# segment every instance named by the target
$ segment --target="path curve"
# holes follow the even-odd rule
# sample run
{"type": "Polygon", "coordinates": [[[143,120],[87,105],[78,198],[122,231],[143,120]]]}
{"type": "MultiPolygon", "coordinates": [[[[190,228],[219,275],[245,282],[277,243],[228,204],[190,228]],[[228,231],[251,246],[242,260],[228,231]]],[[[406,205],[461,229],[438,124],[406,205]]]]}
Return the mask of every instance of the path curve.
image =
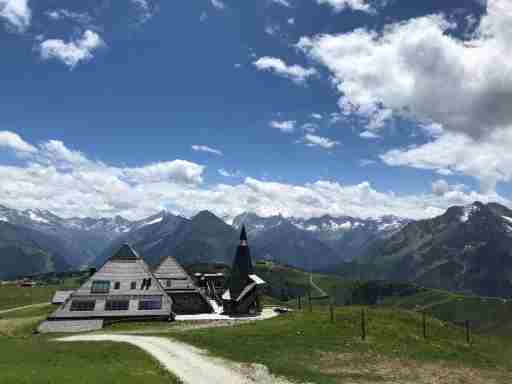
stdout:
{"type": "Polygon", "coordinates": [[[46,303],[40,303],[34,304],[18,307],[8,309],[4,310],[0,310],[0,315],[3,314],[16,311],[21,310],[32,308],[41,307],[51,305],[50,301],[46,303]]]}
{"type": "Polygon", "coordinates": [[[124,334],[99,334],[97,335],[80,335],[61,338],[57,341],[71,342],[88,341],[103,341],[128,343],[134,345],[150,354],[161,363],[164,367],[175,375],[186,384],[253,384],[257,383],[264,384],[292,384],[284,379],[275,377],[269,373],[265,366],[257,365],[245,366],[210,356],[204,351],[181,342],[161,337],[128,335],[124,334]]]}

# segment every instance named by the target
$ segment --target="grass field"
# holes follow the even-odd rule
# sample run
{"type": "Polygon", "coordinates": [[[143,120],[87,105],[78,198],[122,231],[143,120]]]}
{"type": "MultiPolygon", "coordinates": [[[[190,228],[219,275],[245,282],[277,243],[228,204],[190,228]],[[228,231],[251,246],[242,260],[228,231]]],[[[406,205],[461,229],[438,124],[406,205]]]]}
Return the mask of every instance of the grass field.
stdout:
{"type": "MultiPolygon", "coordinates": [[[[88,384],[92,383],[107,384],[115,383],[124,384],[149,384],[178,383],[177,379],[163,369],[150,356],[136,348],[128,345],[109,343],[63,343],[52,341],[57,336],[33,335],[34,328],[55,308],[50,305],[0,314],[0,384],[7,384],[88,384]]],[[[48,301],[56,288],[23,288],[1,286],[0,291],[0,304],[3,309],[48,301]]]]}
{"type": "Polygon", "coordinates": [[[348,381],[356,383],[408,382],[427,383],[437,382],[448,383],[509,383],[512,376],[512,346],[495,338],[476,337],[473,346],[466,345],[463,329],[432,319],[428,319],[429,339],[423,340],[420,315],[414,313],[381,309],[371,309],[368,313],[368,338],[363,342],[360,337],[360,308],[354,307],[337,308],[335,324],[330,323],[328,312],[298,312],[264,322],[256,322],[233,327],[176,332],[170,331],[170,336],[206,349],[217,355],[240,362],[265,364],[275,374],[301,380],[327,384],[348,381]]]}
{"type": "Polygon", "coordinates": [[[53,295],[57,288],[53,286],[48,286],[28,288],[21,288],[15,285],[4,285],[0,287],[0,310],[23,306],[33,304],[50,302],[53,295]]]}
{"type": "MultiPolygon", "coordinates": [[[[423,339],[421,314],[410,309],[427,308],[436,316],[456,321],[454,314],[474,315],[490,324],[492,317],[508,318],[509,314],[501,301],[456,295],[442,291],[426,291],[411,296],[388,299],[385,304],[392,307],[377,306],[366,308],[367,320],[367,339],[361,340],[361,307],[351,306],[335,308],[335,322],[331,324],[326,305],[313,305],[313,311],[296,311],[274,319],[220,328],[196,329],[191,324],[142,322],[116,324],[104,330],[108,332],[150,332],[181,340],[205,349],[216,355],[239,362],[265,364],[273,373],[303,382],[311,382],[325,384],[344,382],[357,383],[403,383],[430,384],[435,382],[451,384],[470,383],[510,384],[512,376],[512,339],[502,334],[473,335],[472,345],[467,345],[464,329],[448,322],[431,317],[427,320],[428,339],[423,339]],[[492,313],[482,315],[486,310],[492,313]]],[[[54,308],[46,306],[5,313],[0,320],[0,383],[153,383],[177,383],[176,379],[162,369],[148,355],[128,345],[105,343],[56,343],[51,337],[31,334],[36,326],[54,308]]],[[[9,301],[19,307],[18,295],[28,302],[25,288],[9,287],[9,301]]],[[[307,283],[308,274],[295,274],[291,270],[290,281],[298,285],[307,283]]],[[[327,291],[334,281],[315,274],[317,284],[327,291]]],[[[46,294],[42,290],[37,293],[37,303],[46,294]]],[[[275,298],[267,300],[275,304],[284,304],[275,298]]]]}
{"type": "Polygon", "coordinates": [[[399,298],[389,298],[383,301],[383,305],[402,309],[422,311],[423,310],[432,316],[447,321],[459,323],[469,320],[473,330],[485,334],[492,334],[509,337],[512,343],[512,301],[493,298],[486,298],[474,296],[467,296],[440,290],[429,290],[410,296],[399,298]]]}

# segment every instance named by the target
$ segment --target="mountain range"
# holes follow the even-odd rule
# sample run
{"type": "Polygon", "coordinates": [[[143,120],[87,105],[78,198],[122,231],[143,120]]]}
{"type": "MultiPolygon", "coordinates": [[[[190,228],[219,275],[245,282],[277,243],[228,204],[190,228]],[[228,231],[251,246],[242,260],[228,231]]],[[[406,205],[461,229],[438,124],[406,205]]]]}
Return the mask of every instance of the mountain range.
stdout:
{"type": "Polygon", "coordinates": [[[163,211],[140,221],[131,221],[121,217],[105,218],[61,218],[48,211],[40,210],[19,211],[0,206],[0,278],[32,273],[94,265],[99,266],[123,243],[130,243],[152,265],[156,265],[163,256],[173,255],[183,264],[210,262],[230,264],[238,242],[239,231],[243,223],[247,227],[253,258],[267,260],[301,269],[337,273],[349,278],[363,278],[411,281],[424,286],[471,292],[491,296],[512,296],[512,211],[502,205],[491,203],[487,205],[477,202],[467,206],[453,206],[439,217],[417,221],[391,216],[361,219],[347,216],[335,217],[328,215],[316,218],[288,218],[281,216],[261,217],[253,213],[244,213],[234,218],[231,225],[208,211],[202,211],[190,219],[163,211]]]}

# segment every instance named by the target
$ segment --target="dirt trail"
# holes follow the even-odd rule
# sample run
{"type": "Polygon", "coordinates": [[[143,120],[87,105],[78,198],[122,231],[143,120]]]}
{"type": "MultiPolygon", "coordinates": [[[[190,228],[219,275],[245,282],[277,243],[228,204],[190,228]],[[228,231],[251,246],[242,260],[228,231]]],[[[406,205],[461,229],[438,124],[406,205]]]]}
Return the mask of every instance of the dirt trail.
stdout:
{"type": "Polygon", "coordinates": [[[100,334],[98,335],[81,335],[61,338],[57,341],[71,342],[84,341],[104,341],[128,343],[137,346],[153,356],[168,370],[178,377],[185,384],[252,384],[256,383],[265,384],[292,384],[286,380],[272,376],[264,366],[255,364],[247,365],[238,364],[210,356],[204,351],[183,343],[162,337],[126,335],[118,334],[100,334]]]}
{"type": "Polygon", "coordinates": [[[0,315],[2,314],[16,311],[21,310],[32,308],[47,306],[51,304],[52,303],[46,302],[48,303],[42,303],[34,304],[18,307],[8,309],[4,310],[0,310],[0,315]]]}

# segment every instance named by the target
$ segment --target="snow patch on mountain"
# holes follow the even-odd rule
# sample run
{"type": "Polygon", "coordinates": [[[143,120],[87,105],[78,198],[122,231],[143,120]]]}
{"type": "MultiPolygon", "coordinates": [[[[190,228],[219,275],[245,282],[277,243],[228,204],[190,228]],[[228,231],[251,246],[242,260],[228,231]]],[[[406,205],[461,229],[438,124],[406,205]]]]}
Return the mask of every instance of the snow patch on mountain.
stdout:
{"type": "Polygon", "coordinates": [[[468,221],[473,213],[478,212],[479,208],[477,205],[473,204],[471,205],[470,205],[463,207],[463,211],[462,214],[459,219],[461,221],[460,222],[464,223],[468,221]]]}

